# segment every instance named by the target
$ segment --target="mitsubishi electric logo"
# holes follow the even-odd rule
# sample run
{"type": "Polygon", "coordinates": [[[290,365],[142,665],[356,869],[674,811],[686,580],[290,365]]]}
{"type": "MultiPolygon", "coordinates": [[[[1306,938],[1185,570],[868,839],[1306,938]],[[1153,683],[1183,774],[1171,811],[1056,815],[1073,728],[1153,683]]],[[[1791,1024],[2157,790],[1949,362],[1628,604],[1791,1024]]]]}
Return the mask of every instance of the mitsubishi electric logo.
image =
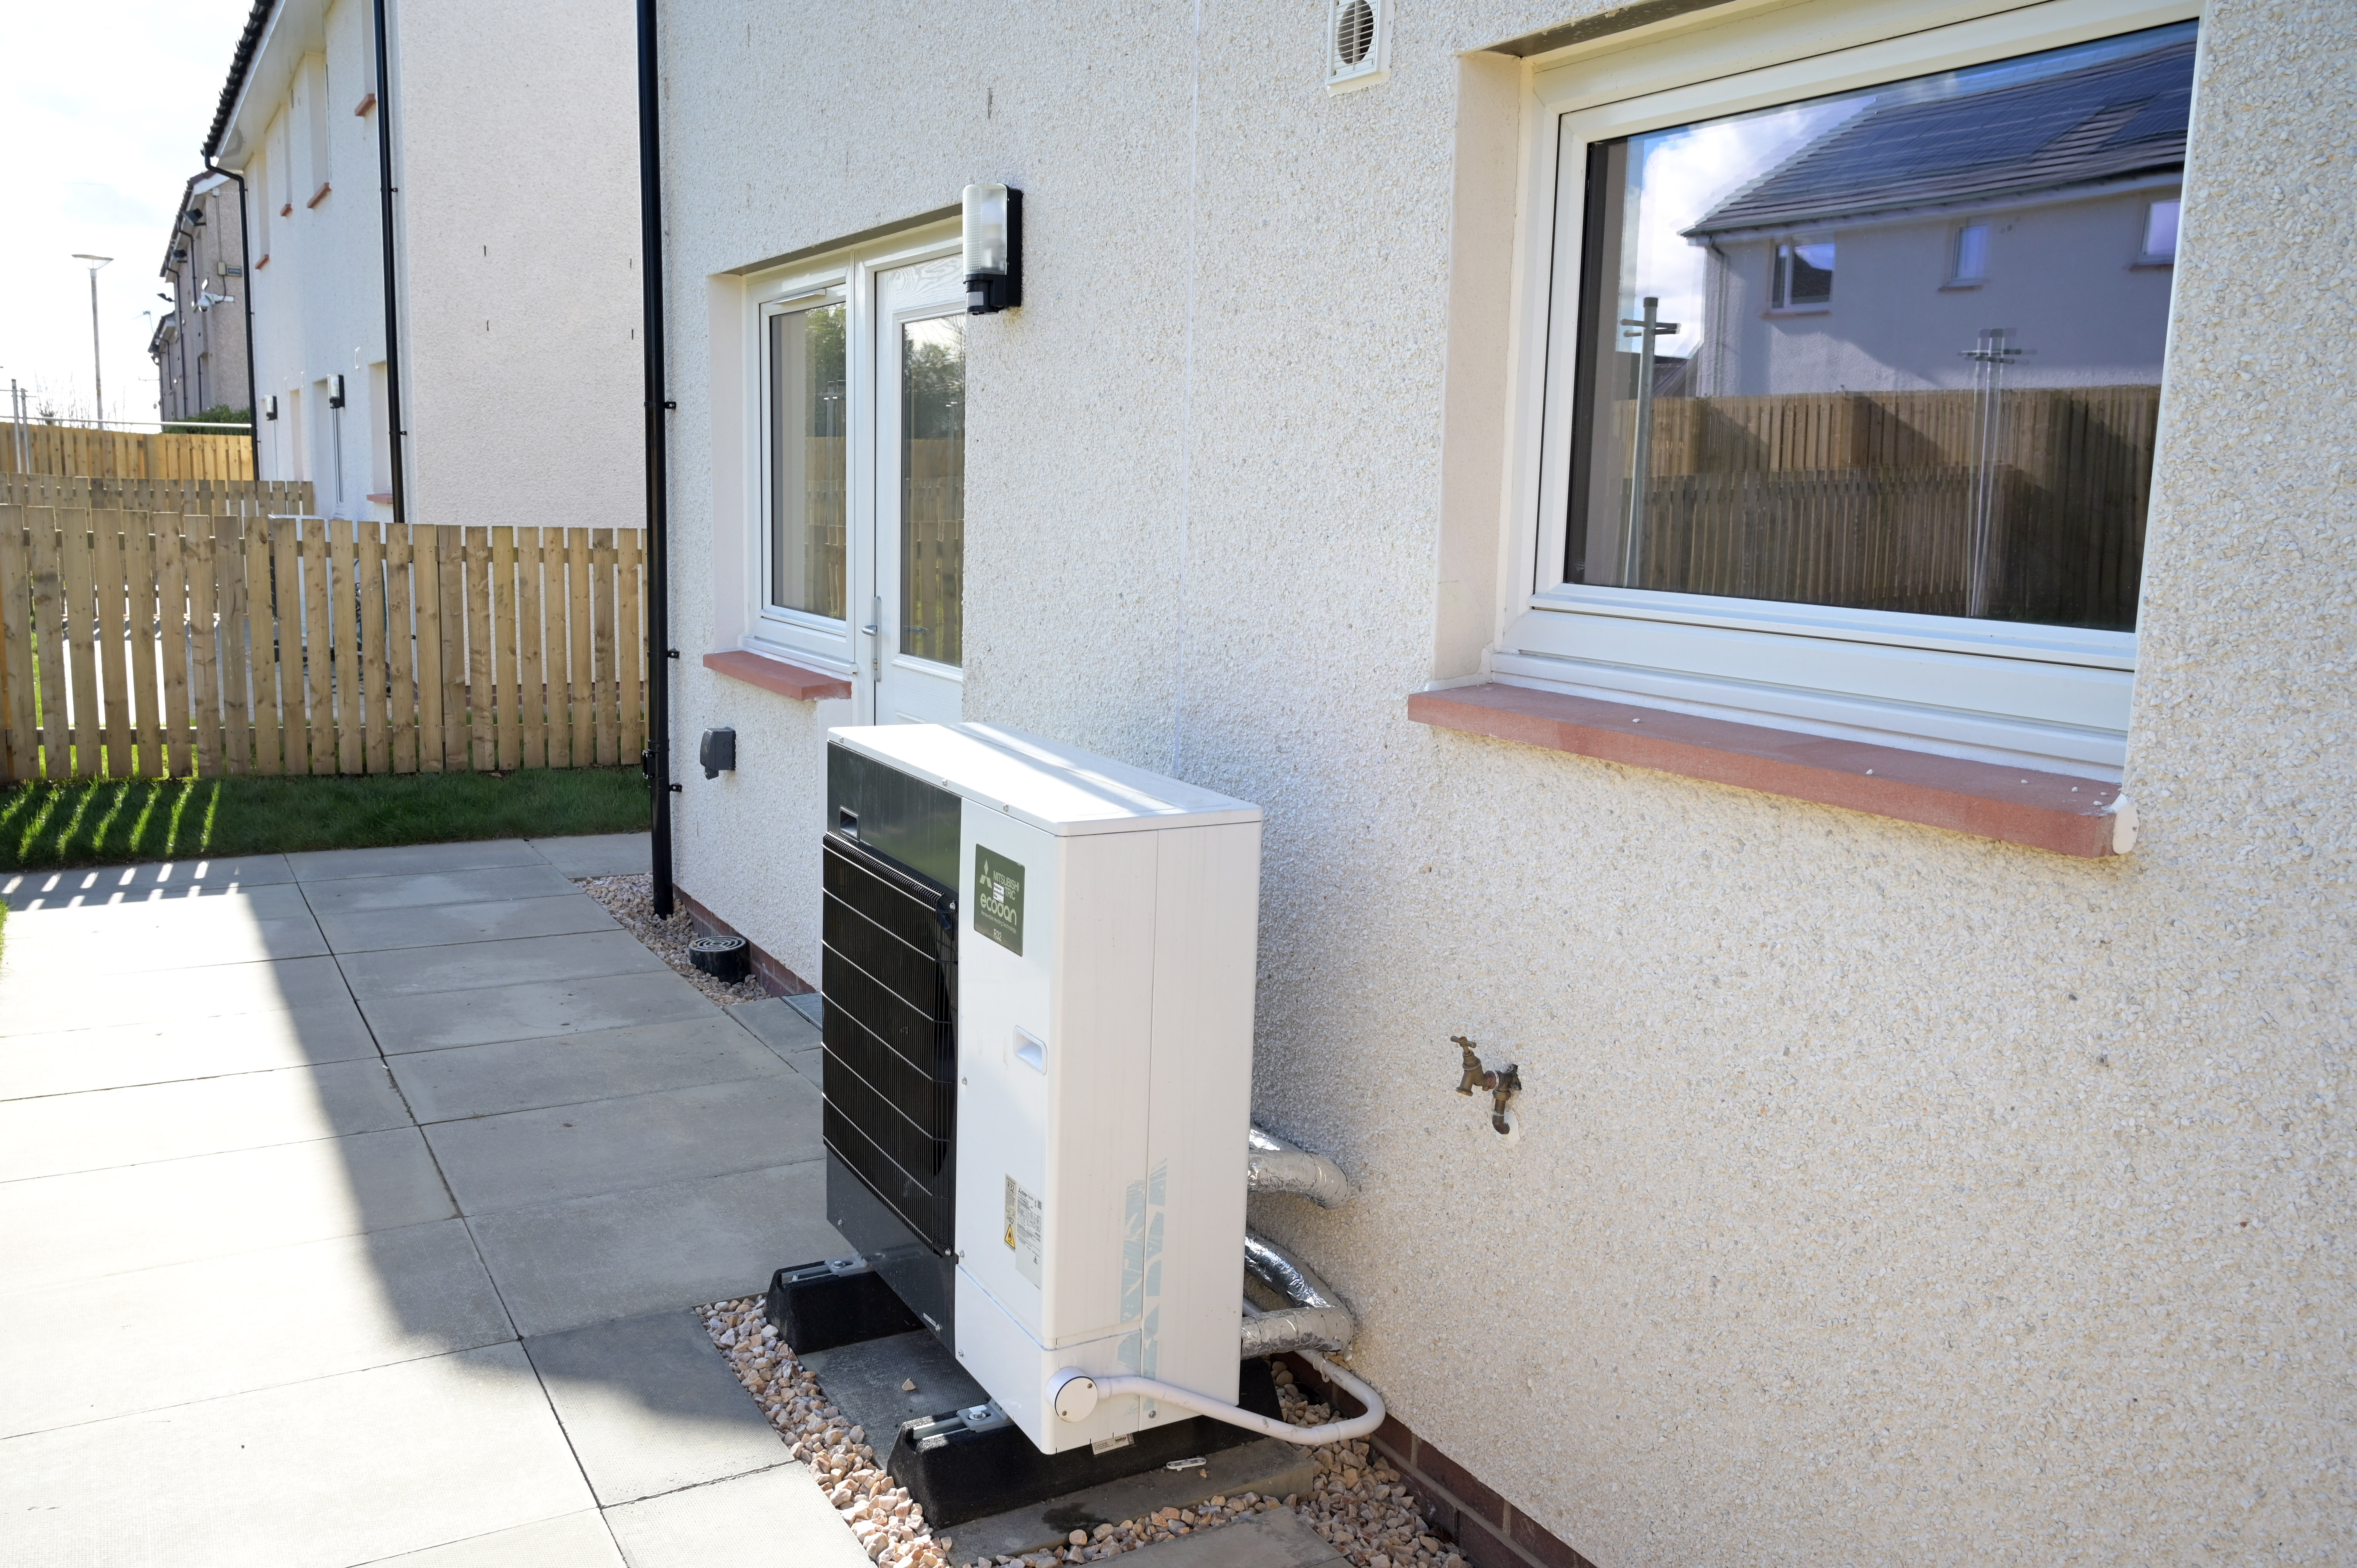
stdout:
{"type": "Polygon", "coordinates": [[[975,854],[974,922],[975,930],[1019,956],[1023,950],[1024,866],[977,844],[975,854]]]}

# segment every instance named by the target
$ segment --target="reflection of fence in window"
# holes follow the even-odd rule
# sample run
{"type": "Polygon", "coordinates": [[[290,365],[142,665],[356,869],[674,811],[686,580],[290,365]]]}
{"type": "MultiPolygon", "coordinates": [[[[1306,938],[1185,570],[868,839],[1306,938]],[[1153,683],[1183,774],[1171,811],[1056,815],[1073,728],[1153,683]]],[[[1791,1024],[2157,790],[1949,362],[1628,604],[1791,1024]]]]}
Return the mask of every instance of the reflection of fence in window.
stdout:
{"type": "Polygon", "coordinates": [[[804,593],[810,602],[802,607],[810,613],[841,620],[845,617],[847,535],[846,440],[841,435],[806,437],[803,473],[803,510],[802,520],[804,593]]]}
{"type": "Polygon", "coordinates": [[[962,665],[962,600],[964,474],[963,437],[904,440],[901,531],[902,575],[901,652],[952,665],[962,665]]]}
{"type": "MultiPolygon", "coordinates": [[[[2128,629],[2134,626],[2159,388],[2133,385],[2069,389],[2009,389],[2003,435],[1987,461],[1976,461],[1980,430],[1973,391],[1803,394],[1653,400],[1645,543],[1629,586],[1959,617],[1969,612],[1974,573],[1975,496],[1998,521],[1985,562],[1991,618],[2128,629]]],[[[1633,402],[1615,410],[1626,429],[1634,423],[1633,402]]]]}

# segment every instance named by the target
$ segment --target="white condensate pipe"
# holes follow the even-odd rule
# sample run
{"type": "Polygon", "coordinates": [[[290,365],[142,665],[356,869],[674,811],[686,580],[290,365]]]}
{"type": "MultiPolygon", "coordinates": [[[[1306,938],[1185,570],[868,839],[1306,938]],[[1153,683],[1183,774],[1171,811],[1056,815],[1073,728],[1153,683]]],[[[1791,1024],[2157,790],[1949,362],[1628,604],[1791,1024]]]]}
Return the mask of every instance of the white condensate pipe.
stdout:
{"type": "Polygon", "coordinates": [[[1253,1193],[1294,1193],[1307,1196],[1324,1208],[1339,1208],[1352,1196],[1353,1189],[1346,1174],[1332,1159],[1305,1151],[1254,1124],[1249,1129],[1247,1155],[1247,1187],[1253,1193]]]}
{"type": "Polygon", "coordinates": [[[1102,1399],[1132,1394],[1182,1408],[1285,1441],[1308,1446],[1364,1436],[1380,1427],[1385,1417],[1385,1405],[1376,1391],[1314,1349],[1297,1351],[1324,1375],[1356,1398],[1366,1408],[1360,1416],[1314,1426],[1298,1426],[1152,1379],[1131,1375],[1095,1377],[1071,1368],[1063,1369],[1050,1380],[1050,1402],[1058,1416],[1070,1423],[1086,1420],[1102,1399]]]}

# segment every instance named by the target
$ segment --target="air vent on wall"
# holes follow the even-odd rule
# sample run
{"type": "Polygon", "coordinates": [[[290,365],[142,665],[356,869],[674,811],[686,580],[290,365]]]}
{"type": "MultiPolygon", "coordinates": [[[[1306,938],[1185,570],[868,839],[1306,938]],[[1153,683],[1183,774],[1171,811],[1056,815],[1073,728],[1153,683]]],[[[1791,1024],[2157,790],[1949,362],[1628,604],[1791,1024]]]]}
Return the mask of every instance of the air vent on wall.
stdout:
{"type": "Polygon", "coordinates": [[[1329,58],[1326,83],[1329,93],[1338,93],[1376,84],[1388,79],[1388,0],[1331,0],[1328,32],[1329,58]]]}

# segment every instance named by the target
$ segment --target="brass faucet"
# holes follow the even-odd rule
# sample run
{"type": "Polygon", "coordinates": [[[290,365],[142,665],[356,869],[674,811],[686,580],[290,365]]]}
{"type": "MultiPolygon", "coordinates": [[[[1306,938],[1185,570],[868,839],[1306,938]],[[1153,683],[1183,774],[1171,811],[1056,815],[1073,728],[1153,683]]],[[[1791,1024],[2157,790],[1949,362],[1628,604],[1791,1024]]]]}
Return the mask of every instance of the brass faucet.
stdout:
{"type": "Polygon", "coordinates": [[[1505,1119],[1509,1100],[1523,1088],[1517,1064],[1509,1064],[1498,1070],[1484,1069],[1474,1042],[1462,1036],[1450,1037],[1452,1042],[1459,1046],[1462,1053],[1462,1075],[1457,1092],[1470,1097],[1478,1090],[1491,1093],[1493,1104],[1491,1119],[1493,1130],[1502,1135],[1512,1131],[1505,1119]]]}

